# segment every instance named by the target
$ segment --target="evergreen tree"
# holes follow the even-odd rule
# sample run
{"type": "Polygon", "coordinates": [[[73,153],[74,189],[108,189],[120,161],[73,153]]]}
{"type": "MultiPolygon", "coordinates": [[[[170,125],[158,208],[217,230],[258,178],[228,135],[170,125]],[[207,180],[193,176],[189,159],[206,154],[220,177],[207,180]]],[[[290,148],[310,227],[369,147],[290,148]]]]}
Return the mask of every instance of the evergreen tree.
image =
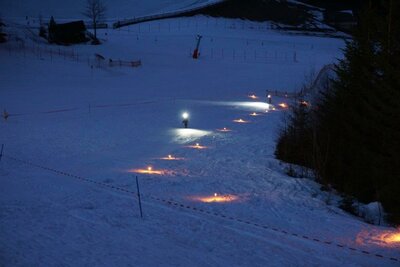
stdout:
{"type": "Polygon", "coordinates": [[[48,40],[51,44],[52,41],[53,43],[56,38],[56,28],[57,26],[53,16],[51,16],[48,27],[48,40]]]}
{"type": "Polygon", "coordinates": [[[347,43],[345,51],[345,57],[336,67],[337,78],[332,85],[332,90],[325,92],[314,111],[307,114],[313,119],[309,120],[302,118],[303,115],[293,112],[296,119],[292,119],[287,129],[278,141],[277,156],[290,162],[314,167],[324,181],[332,184],[339,190],[356,197],[363,202],[380,201],[390,214],[392,221],[400,222],[400,146],[400,106],[399,102],[400,92],[400,19],[394,14],[400,14],[400,5],[398,1],[386,0],[378,3],[374,1],[369,1],[360,15],[357,29],[354,33],[353,40],[347,43]],[[310,144],[309,131],[312,136],[312,149],[305,149],[306,155],[300,155],[296,150],[300,144],[310,144]],[[298,135],[298,127],[295,122],[299,120],[304,120],[310,122],[304,131],[307,135],[298,135]],[[290,155],[279,153],[283,145],[292,149],[286,149],[290,155]],[[294,135],[300,138],[290,138],[294,135]]]}

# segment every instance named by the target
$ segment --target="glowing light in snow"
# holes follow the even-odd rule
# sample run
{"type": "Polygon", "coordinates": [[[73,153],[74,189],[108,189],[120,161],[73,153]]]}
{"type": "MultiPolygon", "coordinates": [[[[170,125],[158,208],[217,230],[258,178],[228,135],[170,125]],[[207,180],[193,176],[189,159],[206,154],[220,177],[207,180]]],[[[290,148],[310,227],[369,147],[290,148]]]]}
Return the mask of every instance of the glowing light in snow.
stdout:
{"type": "Polygon", "coordinates": [[[241,119],[236,119],[234,120],[233,121],[233,122],[240,123],[248,123],[248,121],[241,119]]]}
{"type": "Polygon", "coordinates": [[[391,243],[396,243],[400,244],[400,232],[395,232],[397,233],[390,233],[383,237],[383,239],[386,241],[384,242],[391,243]]]}
{"type": "Polygon", "coordinates": [[[259,116],[261,114],[259,114],[255,112],[254,112],[249,115],[251,116],[259,116]]]}
{"type": "Polygon", "coordinates": [[[203,146],[198,143],[197,143],[194,145],[186,146],[189,148],[198,149],[202,150],[200,149],[205,149],[209,147],[205,146],[203,146]]]}
{"type": "Polygon", "coordinates": [[[165,157],[160,158],[160,159],[165,160],[173,161],[178,160],[182,160],[185,158],[176,157],[170,154],[171,155],[168,155],[165,157]]]}
{"type": "Polygon", "coordinates": [[[166,170],[159,170],[153,169],[153,167],[151,166],[146,167],[148,168],[142,169],[134,169],[127,171],[132,173],[147,174],[164,175],[168,173],[170,173],[166,170]]]}
{"type": "Polygon", "coordinates": [[[225,127],[221,129],[219,129],[216,131],[223,132],[230,132],[231,130],[225,127]]]}
{"type": "Polygon", "coordinates": [[[302,101],[301,100],[300,105],[308,107],[310,104],[306,101],[302,101]]]}
{"type": "Polygon", "coordinates": [[[288,108],[288,105],[285,103],[281,103],[277,105],[280,106],[282,108],[288,108]]]}
{"type": "Polygon", "coordinates": [[[254,94],[252,94],[248,96],[249,98],[254,99],[258,99],[258,97],[254,94]]]}
{"type": "Polygon", "coordinates": [[[211,196],[210,196],[192,197],[193,200],[202,202],[206,203],[210,203],[217,202],[217,203],[232,202],[236,201],[240,198],[237,196],[229,194],[221,195],[215,193],[211,196]]]}
{"type": "Polygon", "coordinates": [[[368,244],[372,243],[383,247],[399,247],[400,249],[400,229],[395,229],[397,230],[364,230],[360,232],[357,236],[356,240],[357,244],[362,245],[368,244]]]}

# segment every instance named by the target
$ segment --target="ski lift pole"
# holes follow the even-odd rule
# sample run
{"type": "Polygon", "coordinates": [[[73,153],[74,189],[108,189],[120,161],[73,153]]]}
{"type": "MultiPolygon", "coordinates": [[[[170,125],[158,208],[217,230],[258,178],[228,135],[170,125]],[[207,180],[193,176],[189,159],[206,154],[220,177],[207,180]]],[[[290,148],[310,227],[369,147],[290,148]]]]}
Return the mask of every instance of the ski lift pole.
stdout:
{"type": "Polygon", "coordinates": [[[196,59],[199,57],[199,48],[202,37],[202,35],[197,35],[197,42],[196,47],[193,53],[193,58],[196,59]]]}
{"type": "Polygon", "coordinates": [[[138,177],[136,175],[136,178],[137,192],[139,205],[140,213],[140,217],[143,218],[143,214],[142,209],[141,199],[139,187],[138,177]]]}

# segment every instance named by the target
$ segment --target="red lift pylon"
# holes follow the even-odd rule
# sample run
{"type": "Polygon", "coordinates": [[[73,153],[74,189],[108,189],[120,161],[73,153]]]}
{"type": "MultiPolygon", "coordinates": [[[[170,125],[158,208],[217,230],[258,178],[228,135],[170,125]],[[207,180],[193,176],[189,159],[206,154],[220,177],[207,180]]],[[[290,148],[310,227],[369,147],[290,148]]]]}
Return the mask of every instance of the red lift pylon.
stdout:
{"type": "Polygon", "coordinates": [[[202,37],[201,35],[197,35],[197,44],[195,49],[193,53],[193,59],[198,59],[199,55],[200,55],[199,52],[199,48],[202,37]]]}

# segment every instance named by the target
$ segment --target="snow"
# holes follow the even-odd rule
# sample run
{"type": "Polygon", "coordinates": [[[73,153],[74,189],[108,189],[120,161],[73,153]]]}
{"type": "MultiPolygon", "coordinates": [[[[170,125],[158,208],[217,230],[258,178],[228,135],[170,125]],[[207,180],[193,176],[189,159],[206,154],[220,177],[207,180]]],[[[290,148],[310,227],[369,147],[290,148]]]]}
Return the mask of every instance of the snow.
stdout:
{"type": "MultiPolygon", "coordinates": [[[[6,109],[11,115],[8,120],[0,122],[0,142],[6,145],[0,168],[0,262],[5,266],[87,266],[396,266],[400,248],[398,244],[388,247],[361,237],[359,233],[388,231],[394,228],[369,225],[337,208],[340,196],[322,190],[314,180],[288,177],[285,173],[285,166],[274,158],[275,141],[284,110],[266,111],[265,90],[293,91],[300,88],[305,75],[341,58],[344,42],[340,39],[286,35],[269,29],[269,24],[197,16],[144,23],[117,30],[100,30],[99,34],[104,42],[101,46],[79,45],[59,48],[79,55],[79,60],[58,55],[56,46],[34,43],[21,27],[9,29],[25,41],[25,48],[36,47],[36,51],[16,49],[16,41],[0,46],[2,69],[0,73],[0,110],[6,109]],[[167,171],[165,175],[139,175],[143,203],[144,219],[139,217],[134,169],[148,168],[167,171]],[[143,65],[137,68],[97,66],[94,60],[95,53],[117,60],[141,60],[143,65]],[[237,197],[232,202],[200,202],[201,198],[215,195],[237,197]],[[203,35],[199,61],[191,58],[197,33],[203,35]],[[190,113],[189,130],[182,129],[181,114],[185,111],[190,113]],[[79,178],[14,160],[10,157],[84,178],[79,178]],[[183,159],[178,161],[161,160],[169,154],[183,159]],[[196,143],[208,147],[201,150],[188,147],[196,143]],[[238,117],[250,122],[245,124],[233,123],[238,117]],[[254,93],[260,98],[256,101],[247,96],[254,93]],[[218,132],[223,127],[230,128],[232,132],[218,132]],[[250,116],[250,112],[260,112],[260,116],[250,116]],[[297,62],[292,59],[295,52],[297,56],[297,62]]],[[[275,105],[287,99],[272,98],[275,105]]]]}
{"type": "Polygon", "coordinates": [[[382,220],[383,216],[382,211],[383,209],[381,203],[377,202],[371,202],[371,203],[364,205],[359,206],[357,211],[361,217],[365,218],[366,221],[369,222],[376,224],[380,224],[382,220]]]}

